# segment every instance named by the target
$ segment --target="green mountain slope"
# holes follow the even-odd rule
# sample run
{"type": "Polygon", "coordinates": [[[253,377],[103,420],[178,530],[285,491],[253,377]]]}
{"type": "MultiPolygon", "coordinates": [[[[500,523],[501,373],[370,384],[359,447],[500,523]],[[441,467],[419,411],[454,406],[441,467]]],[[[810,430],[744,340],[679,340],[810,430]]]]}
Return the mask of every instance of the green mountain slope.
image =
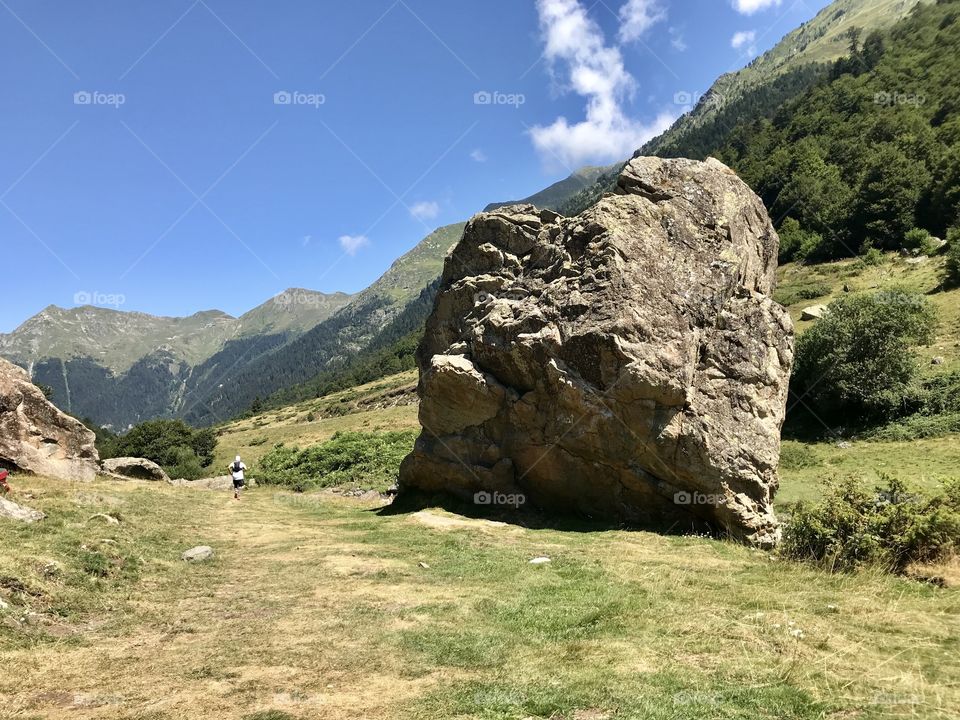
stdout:
{"type": "Polygon", "coordinates": [[[619,170],[620,164],[610,166],[587,166],[576,171],[566,178],[528,197],[521,200],[493,203],[489,204],[484,210],[491,211],[504,206],[516,204],[532,204],[538,207],[557,211],[572,196],[584,189],[593,185],[603,176],[614,170],[619,170]]]}
{"type": "Polygon", "coordinates": [[[867,36],[852,55],[833,64],[829,79],[783,105],[772,119],[744,120],[732,129],[727,140],[712,152],[734,168],[763,199],[781,230],[781,258],[801,258],[811,261],[851,256],[868,248],[921,250],[921,240],[908,240],[906,233],[916,226],[940,237],[960,221],[960,55],[960,2],[943,0],[934,5],[922,5],[886,32],[867,36]]]}
{"type": "Polygon", "coordinates": [[[68,412],[119,428],[154,417],[172,416],[182,407],[190,387],[198,382],[193,368],[202,367],[231,344],[242,343],[248,351],[244,361],[251,361],[265,352],[272,352],[326,319],[350,302],[351,296],[342,293],[328,294],[291,288],[238,318],[216,310],[197,313],[187,318],[161,317],[89,306],[67,309],[50,306],[25,322],[12,333],[0,336],[0,355],[29,369],[35,381],[53,388],[53,401],[68,412]]]}
{"type": "Polygon", "coordinates": [[[245,356],[247,349],[238,343],[228,345],[221,357],[211,358],[206,367],[197,368],[203,379],[191,381],[183,415],[187,421],[199,425],[216,423],[245,411],[257,400],[308,382],[333,366],[342,367],[366,351],[370,343],[412,303],[416,303],[422,291],[440,274],[446,254],[462,234],[465,223],[457,223],[437,229],[399,259],[373,284],[352,298],[348,304],[329,318],[283,347],[282,351],[263,355],[249,363],[235,364],[233,358],[245,356]]]}
{"type": "Polygon", "coordinates": [[[831,62],[847,54],[849,50],[849,41],[845,34],[852,28],[859,28],[865,35],[874,30],[882,30],[890,27],[909,13],[919,0],[836,0],[817,14],[813,19],[790,32],[774,47],[737,72],[721,75],[692,111],[679,118],[673,126],[643,147],[640,153],[648,155],[660,155],[683,143],[688,134],[712,120],[728,105],[734,103],[750,91],[771,85],[777,78],[810,64],[822,64],[831,62]]]}

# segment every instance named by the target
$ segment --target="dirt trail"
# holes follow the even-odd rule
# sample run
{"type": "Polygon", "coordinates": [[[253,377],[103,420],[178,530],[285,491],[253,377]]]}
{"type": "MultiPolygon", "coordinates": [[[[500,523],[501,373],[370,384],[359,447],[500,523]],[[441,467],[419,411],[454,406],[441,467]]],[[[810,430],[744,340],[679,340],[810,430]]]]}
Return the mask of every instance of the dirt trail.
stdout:
{"type": "Polygon", "coordinates": [[[122,611],[106,609],[111,616],[101,628],[84,633],[80,644],[42,646],[29,652],[29,686],[10,705],[11,717],[72,718],[241,718],[260,711],[281,710],[297,718],[395,717],[397,703],[423,692],[431,680],[406,678],[396,650],[351,615],[358,607],[376,608],[403,598],[402,578],[388,586],[364,578],[388,572],[402,575],[415,565],[373,555],[371,546],[360,545],[335,512],[309,511],[262,490],[235,502],[231,496],[197,498],[203,506],[202,522],[194,527],[198,541],[216,548],[216,559],[209,564],[181,565],[174,559],[175,578],[137,584],[122,611]]]}

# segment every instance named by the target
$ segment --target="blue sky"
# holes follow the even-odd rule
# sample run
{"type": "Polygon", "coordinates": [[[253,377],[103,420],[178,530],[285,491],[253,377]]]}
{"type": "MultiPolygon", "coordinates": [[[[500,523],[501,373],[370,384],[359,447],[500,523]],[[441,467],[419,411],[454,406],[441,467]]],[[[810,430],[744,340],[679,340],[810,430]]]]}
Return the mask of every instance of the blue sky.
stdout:
{"type": "Polygon", "coordinates": [[[739,68],[828,3],[821,0],[616,0],[360,0],[356,2],[235,0],[85,0],[0,0],[0,156],[0,244],[3,260],[0,332],[8,332],[50,303],[68,308],[84,301],[156,314],[183,315],[214,307],[238,315],[288,287],[354,292],[364,288],[436,226],[465,219],[489,202],[524,197],[565,176],[578,166],[618,161],[684,110],[683,103],[707,89],[719,73],[739,68]]]}

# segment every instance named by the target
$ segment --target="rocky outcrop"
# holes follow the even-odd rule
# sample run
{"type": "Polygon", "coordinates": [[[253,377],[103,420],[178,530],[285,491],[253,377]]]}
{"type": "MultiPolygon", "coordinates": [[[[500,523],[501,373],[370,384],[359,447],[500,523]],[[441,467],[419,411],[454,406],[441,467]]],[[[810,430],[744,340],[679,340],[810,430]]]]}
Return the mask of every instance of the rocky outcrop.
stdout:
{"type": "Polygon", "coordinates": [[[400,493],[443,491],[484,503],[526,504],[645,524],[718,529],[745,541],[768,547],[780,537],[771,501],[778,486],[779,439],[793,354],[793,329],[788,314],[773,301],[778,239],[761,201],[732,171],[719,162],[640,158],[630,161],[619,178],[617,191],[577,217],[567,218],[526,205],[476,215],[446,262],[439,293],[418,352],[421,436],[400,470],[400,493]]]}
{"type": "Polygon", "coordinates": [[[102,462],[103,473],[116,479],[125,480],[133,479],[138,480],[169,482],[170,479],[165,471],[156,463],[144,458],[123,457],[107,459],[102,462]]]}
{"type": "Polygon", "coordinates": [[[0,466],[57,479],[72,480],[92,480],[98,472],[99,460],[94,443],[95,435],[75,419],[63,413],[46,399],[42,391],[30,382],[29,375],[21,368],[0,358],[0,466]]]}

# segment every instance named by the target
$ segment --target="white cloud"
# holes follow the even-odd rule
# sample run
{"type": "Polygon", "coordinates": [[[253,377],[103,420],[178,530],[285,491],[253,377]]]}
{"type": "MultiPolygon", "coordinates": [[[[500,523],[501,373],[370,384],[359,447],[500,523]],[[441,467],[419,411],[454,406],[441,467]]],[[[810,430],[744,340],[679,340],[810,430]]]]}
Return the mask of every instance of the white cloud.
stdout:
{"type": "Polygon", "coordinates": [[[534,127],[529,131],[534,145],[545,159],[558,161],[570,168],[592,161],[621,159],[664,130],[672,123],[674,116],[664,113],[647,125],[626,116],[621,103],[632,94],[636,86],[635,80],[625,69],[621,52],[617,47],[608,47],[601,29],[589,16],[579,0],[536,0],[545,48],[544,54],[554,70],[556,64],[562,63],[568,71],[567,88],[586,99],[585,120],[572,124],[563,116],[550,125],[534,127]]]}
{"type": "Polygon", "coordinates": [[[439,215],[440,210],[439,203],[432,201],[422,201],[414,204],[409,210],[412,217],[419,220],[434,219],[439,215]]]}
{"type": "Polygon", "coordinates": [[[338,241],[344,252],[352,256],[356,254],[362,247],[369,245],[369,239],[364,236],[356,236],[344,235],[339,238],[338,241]]]}
{"type": "Polygon", "coordinates": [[[488,159],[485,153],[480,149],[478,148],[473,150],[470,154],[471,159],[479,163],[485,163],[488,159]]]}
{"type": "Polygon", "coordinates": [[[688,46],[683,35],[681,30],[679,28],[671,27],[668,30],[671,39],[670,43],[674,50],[679,52],[683,52],[687,50],[688,46]]]}
{"type": "Polygon", "coordinates": [[[731,46],[736,49],[739,49],[746,45],[748,46],[754,42],[756,36],[756,32],[751,30],[752,31],[739,31],[734,34],[731,39],[731,46]]]}
{"type": "Polygon", "coordinates": [[[748,57],[754,57],[757,53],[757,49],[755,41],[756,37],[756,32],[752,30],[748,31],[739,31],[734,34],[731,39],[731,47],[740,50],[742,54],[748,57]]]}
{"type": "Polygon", "coordinates": [[[733,5],[736,10],[743,14],[750,15],[763,10],[780,5],[783,0],[733,0],[733,5]]]}
{"type": "Polygon", "coordinates": [[[659,4],[658,0],[627,0],[626,4],[622,6],[619,12],[621,23],[619,31],[619,38],[621,42],[626,43],[632,42],[638,39],[653,25],[667,17],[666,9],[659,4]]]}
{"type": "Polygon", "coordinates": [[[309,246],[312,240],[312,235],[307,235],[302,238],[301,243],[302,247],[305,247],[309,246]]]}

